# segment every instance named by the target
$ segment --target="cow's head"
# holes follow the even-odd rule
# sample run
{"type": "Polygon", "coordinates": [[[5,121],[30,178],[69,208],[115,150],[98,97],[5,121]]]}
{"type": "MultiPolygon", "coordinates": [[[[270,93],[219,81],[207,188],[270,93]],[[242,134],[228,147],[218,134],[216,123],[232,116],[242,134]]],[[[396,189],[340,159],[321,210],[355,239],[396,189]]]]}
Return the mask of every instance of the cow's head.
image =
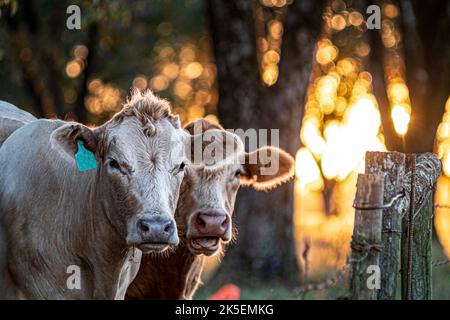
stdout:
{"type": "MultiPolygon", "coordinates": [[[[241,185],[251,186],[258,190],[267,190],[287,181],[293,176],[294,166],[294,161],[292,157],[281,149],[274,147],[263,147],[249,153],[245,153],[242,141],[236,135],[234,140],[239,144],[234,150],[235,154],[231,157],[227,153],[228,159],[222,160],[210,166],[192,166],[187,169],[182,185],[180,198],[176,213],[176,217],[181,237],[190,251],[195,254],[213,255],[220,251],[222,244],[228,243],[232,238],[232,218],[237,191],[241,185]],[[265,175],[262,169],[271,165],[270,161],[278,161],[277,171],[265,175]]],[[[195,128],[200,126],[202,131],[215,130],[225,130],[219,125],[210,123],[204,120],[197,120],[184,127],[191,133],[196,132],[195,128]]]]}
{"type": "MultiPolygon", "coordinates": [[[[94,153],[99,167],[94,170],[96,177],[95,194],[91,194],[107,214],[105,223],[112,224],[114,228],[123,238],[129,246],[135,246],[145,252],[160,252],[171,246],[177,245],[179,241],[174,215],[185,168],[189,161],[190,147],[194,139],[189,133],[182,129],[178,117],[171,114],[169,104],[153,95],[151,92],[143,93],[135,91],[125,107],[109,121],[100,127],[93,129],[77,123],[70,123],[56,130],[52,136],[52,144],[72,161],[77,150],[77,140],[82,140],[86,148],[94,153]]],[[[73,174],[88,174],[77,171],[73,174]]]]}

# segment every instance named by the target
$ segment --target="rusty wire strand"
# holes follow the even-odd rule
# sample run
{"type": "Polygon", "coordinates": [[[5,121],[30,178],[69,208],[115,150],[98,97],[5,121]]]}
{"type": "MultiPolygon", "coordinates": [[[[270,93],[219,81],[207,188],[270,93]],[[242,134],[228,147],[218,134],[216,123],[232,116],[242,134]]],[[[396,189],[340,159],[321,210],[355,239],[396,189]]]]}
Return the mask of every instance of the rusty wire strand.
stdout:
{"type": "Polygon", "coordinates": [[[355,251],[362,252],[363,256],[357,259],[353,258],[349,258],[347,263],[339,270],[334,275],[319,283],[309,283],[298,287],[294,289],[294,295],[303,295],[311,291],[318,291],[326,289],[334,286],[343,281],[345,273],[350,269],[352,263],[358,263],[362,261],[367,258],[370,253],[374,251],[381,252],[383,248],[383,245],[376,243],[369,243],[366,241],[357,241],[352,237],[351,245],[351,249],[355,251]]]}
{"type": "MultiPolygon", "coordinates": [[[[346,273],[350,268],[352,263],[355,260],[349,259],[349,262],[344,265],[333,275],[329,277],[323,281],[318,283],[309,283],[300,286],[294,289],[294,295],[303,295],[308,292],[325,290],[335,286],[343,281],[346,273]]],[[[438,267],[450,264],[450,260],[441,260],[433,262],[433,267],[438,267]]],[[[362,259],[358,259],[358,261],[362,261],[362,259]]]]}
{"type": "Polygon", "coordinates": [[[352,206],[352,207],[358,210],[372,210],[387,209],[393,206],[396,201],[401,198],[405,197],[406,193],[404,189],[403,190],[391,198],[391,199],[388,203],[381,205],[369,205],[364,203],[358,204],[357,205],[355,201],[352,206]]]}
{"type": "Polygon", "coordinates": [[[450,209],[450,205],[448,204],[434,204],[433,206],[434,208],[445,209],[450,209]]]}
{"type": "Polygon", "coordinates": [[[437,267],[450,264],[450,260],[448,259],[446,260],[434,261],[432,265],[433,267],[437,267]]]}
{"type": "Polygon", "coordinates": [[[329,277],[323,281],[318,283],[310,283],[303,285],[300,286],[294,289],[294,294],[297,295],[303,295],[311,291],[318,291],[327,289],[331,287],[333,287],[344,280],[344,276],[347,271],[348,271],[350,267],[350,263],[347,263],[339,269],[335,274],[329,277]]]}

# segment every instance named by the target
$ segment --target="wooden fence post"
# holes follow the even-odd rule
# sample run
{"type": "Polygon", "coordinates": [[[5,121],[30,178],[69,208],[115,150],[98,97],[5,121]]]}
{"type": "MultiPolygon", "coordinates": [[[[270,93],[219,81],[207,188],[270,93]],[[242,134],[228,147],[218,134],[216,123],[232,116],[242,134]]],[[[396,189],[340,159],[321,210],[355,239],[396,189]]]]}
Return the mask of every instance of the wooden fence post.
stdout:
{"type": "MultiPolygon", "coordinates": [[[[400,212],[403,211],[399,207],[404,202],[397,200],[390,207],[383,210],[382,216],[382,241],[383,249],[380,254],[381,288],[378,292],[378,300],[392,300],[396,298],[397,286],[397,281],[400,268],[401,234],[401,224],[402,216],[400,212]]],[[[365,173],[376,174],[385,174],[384,189],[384,195],[383,200],[386,205],[388,203],[403,192],[403,177],[405,173],[405,154],[397,152],[367,152],[366,156],[365,173]]]]}
{"type": "Polygon", "coordinates": [[[355,201],[356,206],[355,217],[355,222],[352,241],[352,252],[350,261],[352,265],[351,271],[350,282],[351,298],[361,300],[377,300],[377,290],[368,284],[368,279],[371,275],[369,267],[374,266],[379,267],[379,255],[381,239],[382,219],[382,209],[366,209],[372,207],[379,207],[383,205],[384,179],[384,175],[364,174],[359,174],[357,182],[357,189],[355,201]]]}
{"type": "Polygon", "coordinates": [[[441,162],[433,153],[426,153],[419,155],[409,155],[407,160],[408,172],[404,180],[404,185],[406,192],[405,202],[407,206],[402,222],[402,254],[401,263],[402,285],[402,299],[415,300],[431,299],[432,289],[431,283],[432,279],[431,271],[432,267],[432,226],[433,204],[433,191],[437,180],[441,172],[441,162]]]}

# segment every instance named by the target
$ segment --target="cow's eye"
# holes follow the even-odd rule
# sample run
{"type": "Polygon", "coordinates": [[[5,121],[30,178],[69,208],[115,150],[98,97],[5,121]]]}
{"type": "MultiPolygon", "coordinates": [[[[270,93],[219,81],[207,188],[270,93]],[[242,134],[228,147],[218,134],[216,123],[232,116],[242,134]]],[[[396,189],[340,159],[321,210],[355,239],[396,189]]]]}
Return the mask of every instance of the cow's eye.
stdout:
{"type": "Polygon", "coordinates": [[[233,187],[236,187],[240,185],[241,170],[236,170],[232,176],[230,180],[230,182],[233,187]]]}
{"type": "Polygon", "coordinates": [[[186,163],[184,162],[182,162],[173,172],[174,175],[176,175],[181,172],[185,170],[184,169],[186,168],[186,163]]]}
{"type": "Polygon", "coordinates": [[[108,161],[108,165],[112,168],[116,170],[117,170],[121,171],[119,170],[121,169],[119,164],[115,159],[111,158],[109,158],[108,161]]]}

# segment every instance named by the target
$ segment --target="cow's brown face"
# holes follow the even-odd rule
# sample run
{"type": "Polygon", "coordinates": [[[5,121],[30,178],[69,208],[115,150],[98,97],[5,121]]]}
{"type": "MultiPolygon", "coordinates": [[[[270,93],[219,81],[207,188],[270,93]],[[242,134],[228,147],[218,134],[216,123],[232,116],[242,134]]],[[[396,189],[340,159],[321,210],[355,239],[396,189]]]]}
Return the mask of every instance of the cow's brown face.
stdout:
{"type": "MultiPolygon", "coordinates": [[[[213,255],[220,251],[222,245],[228,243],[232,238],[232,217],[237,192],[240,185],[251,186],[257,190],[267,190],[275,187],[289,180],[294,175],[294,158],[279,148],[269,146],[260,148],[249,153],[245,152],[243,142],[238,136],[228,133],[232,141],[228,141],[227,146],[234,146],[224,152],[216,152],[215,155],[222,155],[215,164],[209,167],[190,167],[187,171],[181,189],[180,199],[177,207],[176,218],[180,233],[189,250],[195,254],[213,255]]],[[[198,130],[207,134],[209,130],[219,130],[225,132],[221,126],[204,120],[195,120],[184,128],[192,134],[198,130]]]]}
{"type": "Polygon", "coordinates": [[[182,215],[177,218],[177,222],[182,219],[181,224],[185,225],[185,241],[188,248],[192,253],[197,254],[213,255],[219,252],[222,245],[228,243],[232,238],[232,218],[236,196],[238,190],[240,185],[240,165],[236,164],[225,164],[227,165],[216,166],[212,168],[205,167],[199,168],[192,167],[188,169],[183,182],[179,207],[176,212],[182,215]]]}
{"type": "Polygon", "coordinates": [[[182,188],[183,189],[188,187],[189,191],[183,193],[183,198],[180,203],[184,202],[184,208],[179,208],[180,213],[185,213],[181,218],[186,226],[186,244],[190,251],[197,254],[213,255],[220,251],[222,244],[228,243],[232,238],[232,219],[236,194],[239,188],[240,182],[240,165],[228,164],[223,166],[196,168],[189,168],[185,177],[182,188]]]}

